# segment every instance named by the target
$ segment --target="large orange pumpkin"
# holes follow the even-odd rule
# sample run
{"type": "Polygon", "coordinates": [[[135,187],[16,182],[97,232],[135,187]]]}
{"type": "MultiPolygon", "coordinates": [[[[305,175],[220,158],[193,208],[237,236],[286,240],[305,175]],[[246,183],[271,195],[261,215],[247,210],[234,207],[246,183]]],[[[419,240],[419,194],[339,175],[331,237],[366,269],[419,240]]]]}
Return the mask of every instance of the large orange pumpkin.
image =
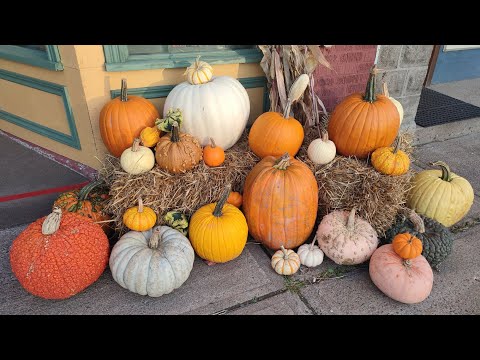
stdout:
{"type": "Polygon", "coordinates": [[[328,133],[330,138],[335,144],[338,153],[345,156],[355,156],[361,158],[366,158],[368,154],[378,148],[390,146],[397,135],[400,125],[400,115],[395,105],[387,96],[375,94],[375,77],[376,69],[374,65],[372,69],[367,85],[365,94],[359,93],[355,93],[349,96],[336,106],[330,118],[328,128],[328,133]]]}
{"type": "Polygon", "coordinates": [[[154,127],[156,119],[160,117],[159,113],[152,103],[142,97],[131,95],[127,95],[127,90],[126,79],[122,79],[121,92],[120,96],[108,102],[101,110],[99,122],[100,131],[102,139],[109,152],[114,156],[119,157],[125,149],[131,147],[135,138],[139,137],[142,130],[146,127],[154,127]]]}
{"type": "Polygon", "coordinates": [[[302,162],[291,157],[287,153],[278,159],[272,156],[268,156],[261,160],[249,173],[244,184],[243,201],[243,208],[250,233],[255,239],[271,249],[280,249],[282,245],[286,248],[294,248],[305,242],[313,230],[318,208],[318,186],[312,171],[302,162]]]}
{"type": "Polygon", "coordinates": [[[50,215],[39,219],[30,225],[14,240],[10,250],[10,262],[12,270],[22,286],[33,295],[48,299],[66,299],[83,290],[97,280],[104,270],[108,262],[109,254],[109,243],[107,237],[100,227],[90,219],[75,213],[66,212],[62,214],[61,208],[56,207],[50,215]]]}

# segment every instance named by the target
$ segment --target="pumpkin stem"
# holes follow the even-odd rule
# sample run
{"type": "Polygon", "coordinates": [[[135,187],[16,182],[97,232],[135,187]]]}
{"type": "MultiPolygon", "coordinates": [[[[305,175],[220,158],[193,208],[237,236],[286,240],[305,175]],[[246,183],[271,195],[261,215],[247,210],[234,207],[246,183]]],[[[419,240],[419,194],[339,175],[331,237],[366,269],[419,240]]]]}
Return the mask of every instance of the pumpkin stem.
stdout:
{"type": "Polygon", "coordinates": [[[135,138],[133,142],[131,150],[133,151],[131,152],[135,152],[139,150],[139,148],[141,140],[140,138],[135,138]]]}
{"type": "Polygon", "coordinates": [[[411,210],[408,215],[409,220],[414,224],[415,231],[419,232],[420,233],[424,233],[425,231],[425,225],[423,219],[419,216],[421,215],[417,214],[414,210],[411,210]]]}
{"type": "Polygon", "coordinates": [[[397,135],[396,140],[395,138],[396,144],[394,148],[393,154],[396,154],[399,149],[399,148],[401,141],[401,136],[399,135],[397,135]]]}
{"type": "Polygon", "coordinates": [[[178,142],[180,141],[179,130],[178,122],[176,121],[175,120],[172,124],[171,141],[172,142],[178,142]]]}
{"type": "Polygon", "coordinates": [[[317,240],[317,236],[316,234],[310,246],[310,251],[313,251],[315,243],[317,240]]]}
{"type": "Polygon", "coordinates": [[[289,118],[292,102],[290,98],[289,99],[288,97],[287,102],[283,115],[283,118],[287,119],[289,118]]]}
{"type": "Polygon", "coordinates": [[[160,227],[158,226],[154,228],[148,244],[149,248],[154,250],[158,249],[158,246],[160,238],[160,227]]]}
{"type": "Polygon", "coordinates": [[[52,211],[45,219],[42,224],[42,234],[45,235],[50,235],[55,233],[59,228],[62,215],[62,210],[58,207],[54,207],[52,211]]]}
{"type": "Polygon", "coordinates": [[[383,93],[386,97],[390,97],[389,94],[388,87],[386,82],[383,82],[383,93]]]}
{"type": "Polygon", "coordinates": [[[441,179],[448,182],[452,181],[451,172],[449,167],[445,162],[441,161],[439,161],[431,163],[432,166],[440,166],[442,170],[442,174],[441,179]]]}
{"type": "Polygon", "coordinates": [[[78,196],[78,200],[79,200],[77,204],[78,204],[82,201],[85,201],[87,198],[90,192],[95,188],[104,183],[104,180],[102,179],[98,179],[100,180],[97,180],[88,184],[82,188],[79,192],[78,196]]]}
{"type": "Polygon", "coordinates": [[[349,216],[348,217],[347,224],[346,226],[349,231],[353,231],[354,230],[355,214],[356,210],[354,206],[350,212],[349,216]]]}
{"type": "Polygon", "coordinates": [[[223,208],[227,200],[232,188],[231,184],[227,184],[224,189],[222,194],[221,194],[220,198],[216,204],[213,214],[216,217],[221,217],[223,208]]]}
{"type": "Polygon", "coordinates": [[[329,139],[328,132],[326,131],[322,134],[322,138],[321,136],[323,142],[327,142],[329,139]]]}
{"type": "Polygon", "coordinates": [[[287,251],[283,245],[280,246],[282,247],[280,247],[284,255],[284,259],[287,260],[288,258],[288,256],[287,251]]]}
{"type": "Polygon", "coordinates": [[[142,213],[143,211],[143,201],[140,195],[138,198],[138,213],[142,213]]]}
{"type": "Polygon", "coordinates": [[[121,92],[120,99],[123,103],[124,102],[128,101],[127,86],[127,81],[124,77],[121,81],[121,92]]]}
{"type": "Polygon", "coordinates": [[[377,72],[377,70],[376,65],[373,65],[371,69],[364,96],[364,101],[366,101],[372,103],[376,100],[375,93],[375,76],[377,72]]]}
{"type": "Polygon", "coordinates": [[[212,137],[208,138],[210,139],[211,147],[211,148],[215,148],[216,146],[216,144],[213,138],[212,137]]]}
{"type": "Polygon", "coordinates": [[[280,170],[286,170],[290,164],[290,156],[288,152],[287,152],[284,154],[279,158],[275,161],[275,165],[272,167],[280,170]]]}
{"type": "Polygon", "coordinates": [[[403,265],[408,268],[410,268],[412,264],[411,260],[410,259],[406,259],[403,261],[403,265]]]}

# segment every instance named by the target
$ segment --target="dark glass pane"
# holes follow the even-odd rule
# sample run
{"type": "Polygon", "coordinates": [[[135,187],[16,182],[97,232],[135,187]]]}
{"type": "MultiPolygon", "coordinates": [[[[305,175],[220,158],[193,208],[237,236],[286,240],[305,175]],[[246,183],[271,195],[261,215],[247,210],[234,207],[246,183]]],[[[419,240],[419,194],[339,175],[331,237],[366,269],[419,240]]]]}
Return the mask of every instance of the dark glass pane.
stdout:
{"type": "Polygon", "coordinates": [[[46,45],[18,45],[18,46],[26,48],[35,50],[44,51],[46,52],[46,45]]]}
{"type": "Polygon", "coordinates": [[[252,48],[256,45],[128,45],[129,54],[132,55],[163,53],[175,53],[198,52],[203,52],[223,50],[228,50],[245,49],[252,48]]]}

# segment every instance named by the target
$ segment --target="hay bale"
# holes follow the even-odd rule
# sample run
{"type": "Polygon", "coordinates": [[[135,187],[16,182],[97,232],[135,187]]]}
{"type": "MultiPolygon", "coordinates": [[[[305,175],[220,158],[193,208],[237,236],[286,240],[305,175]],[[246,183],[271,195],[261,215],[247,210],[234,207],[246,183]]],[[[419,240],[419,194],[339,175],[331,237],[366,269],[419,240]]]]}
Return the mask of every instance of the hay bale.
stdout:
{"type": "Polygon", "coordinates": [[[247,175],[259,159],[254,153],[249,150],[247,132],[244,132],[240,140],[231,148],[225,151],[225,162],[221,166],[213,168],[207,167],[202,160],[193,170],[179,174],[171,174],[160,169],[157,165],[150,171],[144,174],[136,175],[129,175],[121,169],[119,159],[110,155],[107,155],[100,174],[110,188],[111,197],[105,205],[105,211],[111,213],[115,230],[121,234],[127,231],[122,222],[122,217],[125,210],[130,207],[135,206],[138,197],[141,193],[144,205],[152,208],[157,214],[157,224],[164,224],[163,217],[166,212],[174,210],[180,211],[190,216],[199,208],[206,204],[217,201],[226,183],[232,183],[232,191],[242,192],[245,179],[247,175]]]}
{"type": "MultiPolygon", "coordinates": [[[[406,174],[399,176],[392,176],[384,175],[376,171],[370,163],[369,158],[364,160],[353,157],[346,157],[337,155],[331,163],[324,165],[316,165],[308,159],[307,152],[308,146],[312,140],[318,137],[318,133],[316,129],[311,128],[306,131],[305,141],[297,156],[301,160],[308,165],[316,177],[319,187],[319,219],[333,210],[349,210],[355,206],[357,210],[357,214],[369,222],[376,230],[379,236],[384,236],[385,232],[394,222],[398,211],[405,207],[407,193],[411,187],[411,180],[414,174],[414,170],[409,170],[406,174]]],[[[411,156],[413,151],[411,134],[404,133],[400,148],[411,156]]]]}

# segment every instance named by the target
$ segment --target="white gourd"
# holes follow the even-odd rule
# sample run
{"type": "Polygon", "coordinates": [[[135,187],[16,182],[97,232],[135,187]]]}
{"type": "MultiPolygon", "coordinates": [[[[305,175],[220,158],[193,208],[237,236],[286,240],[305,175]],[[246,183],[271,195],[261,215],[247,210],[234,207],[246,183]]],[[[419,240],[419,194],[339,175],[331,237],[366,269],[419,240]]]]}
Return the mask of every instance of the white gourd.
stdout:
{"type": "Polygon", "coordinates": [[[217,145],[226,150],[233,146],[240,138],[247,124],[250,112],[250,103],[248,95],[245,89],[239,81],[229,76],[214,76],[205,84],[193,85],[188,81],[183,82],[175,86],[169,94],[165,102],[163,113],[165,117],[170,108],[179,108],[182,112],[183,116],[182,131],[196,137],[200,142],[202,146],[208,145],[211,137],[215,139],[217,145]]]}
{"type": "Polygon", "coordinates": [[[316,164],[323,165],[327,164],[335,158],[336,154],[336,147],[333,141],[329,140],[327,132],[324,132],[321,138],[318,138],[312,141],[309,145],[307,152],[309,159],[316,164]]]}
{"type": "Polygon", "coordinates": [[[188,239],[178,231],[167,226],[158,226],[145,232],[130,231],[123,235],[113,248],[109,260],[109,264],[114,280],[122,287],[134,293],[156,297],[169,293],[181,286],[188,278],[192,269],[195,255],[192,247],[188,239]]]}
{"type": "Polygon", "coordinates": [[[386,83],[384,81],[383,86],[383,94],[389,98],[393,103],[397,109],[398,113],[399,111],[400,119],[400,124],[402,123],[404,115],[404,110],[402,104],[397,100],[392,97],[389,96],[389,93],[388,88],[386,83]]]}
{"type": "Polygon", "coordinates": [[[134,175],[145,173],[151,170],[155,163],[155,158],[153,153],[151,149],[147,147],[140,145],[140,139],[136,138],[131,148],[128,148],[124,150],[120,158],[120,164],[123,170],[128,173],[134,175]]]}
{"type": "Polygon", "coordinates": [[[282,245],[280,250],[276,251],[272,257],[271,261],[271,265],[274,270],[279,274],[284,275],[291,275],[298,271],[300,264],[300,259],[298,255],[293,250],[289,249],[285,249],[283,245],[282,245]]]}
{"type": "Polygon", "coordinates": [[[298,248],[297,253],[300,259],[301,264],[310,267],[315,267],[319,265],[323,262],[324,256],[323,252],[315,243],[317,238],[315,237],[311,244],[303,244],[298,248]]]}
{"type": "Polygon", "coordinates": [[[188,82],[193,85],[203,84],[209,82],[213,75],[213,68],[206,62],[200,61],[198,57],[194,63],[186,69],[185,73],[183,74],[187,76],[188,82]]]}

